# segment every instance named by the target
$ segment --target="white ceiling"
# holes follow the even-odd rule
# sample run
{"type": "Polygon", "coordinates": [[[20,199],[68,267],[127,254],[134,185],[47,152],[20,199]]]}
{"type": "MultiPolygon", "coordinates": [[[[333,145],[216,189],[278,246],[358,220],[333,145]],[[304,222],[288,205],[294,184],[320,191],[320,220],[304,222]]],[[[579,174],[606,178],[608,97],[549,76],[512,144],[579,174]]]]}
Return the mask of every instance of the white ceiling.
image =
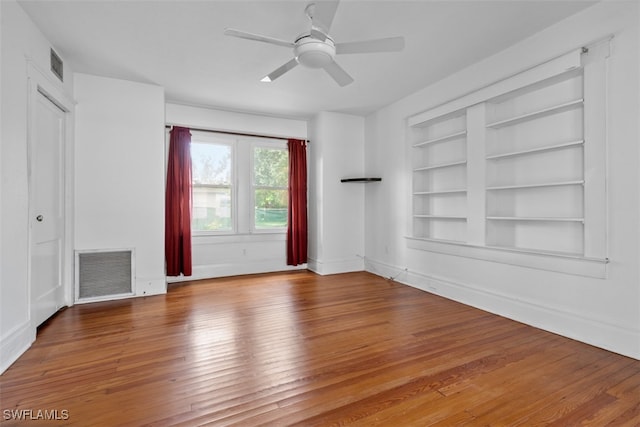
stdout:
{"type": "Polygon", "coordinates": [[[261,83],[260,79],[292,58],[289,48],[224,36],[223,29],[229,27],[292,41],[300,34],[309,30],[309,22],[304,12],[307,0],[276,1],[262,0],[245,1],[191,0],[136,1],[20,0],[20,4],[74,71],[160,85],[165,88],[167,101],[232,110],[298,117],[308,117],[319,111],[332,111],[364,115],[401,98],[483,58],[489,56],[594,3],[586,0],[501,0],[459,1],[445,0],[381,1],[341,0],[330,33],[336,43],[401,35],[405,37],[406,46],[403,52],[351,55],[341,55],[336,59],[356,80],[351,85],[341,88],[322,70],[297,67],[272,83],[261,83]]]}

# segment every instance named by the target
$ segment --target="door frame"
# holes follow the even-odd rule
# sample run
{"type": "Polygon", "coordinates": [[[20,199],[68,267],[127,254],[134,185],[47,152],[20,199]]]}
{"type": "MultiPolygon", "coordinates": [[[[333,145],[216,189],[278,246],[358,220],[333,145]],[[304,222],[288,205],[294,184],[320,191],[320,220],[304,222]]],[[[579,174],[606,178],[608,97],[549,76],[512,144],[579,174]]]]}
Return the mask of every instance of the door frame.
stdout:
{"type": "MultiPolygon", "coordinates": [[[[75,102],[66,94],[62,83],[55,80],[42,70],[31,60],[27,58],[27,80],[28,94],[27,105],[28,109],[27,120],[28,221],[28,252],[27,257],[28,309],[29,322],[33,323],[32,312],[32,273],[32,249],[33,233],[30,220],[34,217],[34,185],[32,172],[35,128],[35,108],[39,96],[45,97],[64,112],[65,121],[64,126],[62,165],[62,184],[64,221],[63,228],[61,262],[61,271],[63,291],[63,306],[72,306],[74,301],[73,272],[73,175],[74,154],[73,145],[75,106],[75,102]]],[[[31,325],[34,329],[39,325],[31,325]]]]}

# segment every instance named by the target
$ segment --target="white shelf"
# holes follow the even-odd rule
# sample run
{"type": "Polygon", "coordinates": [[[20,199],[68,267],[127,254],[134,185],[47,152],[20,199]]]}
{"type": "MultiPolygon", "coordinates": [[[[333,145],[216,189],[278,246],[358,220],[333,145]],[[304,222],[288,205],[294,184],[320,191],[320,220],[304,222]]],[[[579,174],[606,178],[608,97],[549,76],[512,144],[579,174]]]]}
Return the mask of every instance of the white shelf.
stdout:
{"type": "Polygon", "coordinates": [[[459,161],[436,165],[423,167],[414,169],[414,172],[424,171],[442,168],[457,166],[462,165],[464,165],[468,162],[465,160],[463,161],[459,161]]]}
{"type": "Polygon", "coordinates": [[[499,159],[511,157],[531,154],[560,149],[582,145],[584,144],[584,140],[578,140],[569,142],[541,147],[524,150],[515,151],[487,156],[486,159],[489,160],[499,159]]]}
{"type": "Polygon", "coordinates": [[[462,220],[466,221],[468,217],[464,216],[442,215],[437,215],[417,214],[412,216],[415,218],[430,219],[435,219],[454,220],[462,220]]]}
{"type": "Polygon", "coordinates": [[[412,146],[415,148],[420,147],[431,144],[437,143],[444,142],[456,139],[462,136],[465,136],[467,132],[465,130],[459,132],[432,139],[417,143],[412,146]]]}
{"type": "Polygon", "coordinates": [[[583,99],[576,100],[554,106],[528,113],[503,120],[498,121],[485,125],[489,128],[499,128],[514,125],[523,122],[566,111],[582,106],[583,102],[583,99]]]}
{"type": "Polygon", "coordinates": [[[576,180],[574,181],[565,181],[544,183],[534,184],[514,185],[500,186],[493,186],[485,188],[488,191],[502,190],[519,189],[534,188],[551,187],[561,186],[578,185],[584,185],[584,180],[576,180]]]}
{"type": "Polygon", "coordinates": [[[553,217],[523,217],[501,216],[487,216],[486,219],[488,220],[511,221],[544,222],[579,222],[584,223],[584,218],[553,217]]]}
{"type": "Polygon", "coordinates": [[[465,189],[456,189],[452,190],[448,190],[430,191],[424,191],[414,192],[413,195],[431,195],[452,194],[461,193],[465,193],[468,191],[465,189]]]}

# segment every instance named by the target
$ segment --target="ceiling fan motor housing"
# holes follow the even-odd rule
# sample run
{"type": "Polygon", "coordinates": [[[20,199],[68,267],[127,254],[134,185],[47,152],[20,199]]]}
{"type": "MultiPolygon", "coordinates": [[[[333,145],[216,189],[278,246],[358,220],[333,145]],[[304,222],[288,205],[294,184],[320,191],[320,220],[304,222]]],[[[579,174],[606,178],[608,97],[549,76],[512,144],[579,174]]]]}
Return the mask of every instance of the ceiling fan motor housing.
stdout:
{"type": "Polygon", "coordinates": [[[294,54],[297,61],[300,64],[310,68],[322,68],[333,62],[336,51],[334,43],[329,37],[324,41],[319,40],[314,38],[310,35],[306,35],[301,37],[296,41],[294,49],[294,54]]]}

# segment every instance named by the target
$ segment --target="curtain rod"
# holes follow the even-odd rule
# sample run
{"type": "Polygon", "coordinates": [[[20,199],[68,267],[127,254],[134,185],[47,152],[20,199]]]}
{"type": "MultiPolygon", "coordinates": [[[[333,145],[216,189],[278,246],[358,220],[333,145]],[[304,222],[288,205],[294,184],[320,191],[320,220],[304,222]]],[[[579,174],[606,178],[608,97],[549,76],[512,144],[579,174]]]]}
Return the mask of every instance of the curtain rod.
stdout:
{"type": "MultiPolygon", "coordinates": [[[[216,130],[210,129],[196,128],[187,126],[171,124],[167,124],[164,128],[170,129],[174,126],[185,127],[191,130],[196,131],[215,133],[226,134],[231,135],[253,137],[266,138],[283,140],[296,139],[300,140],[301,138],[274,136],[262,135],[258,134],[246,133],[230,131],[216,130]]],[[[307,139],[301,139],[307,143],[311,142],[307,139]]]]}

